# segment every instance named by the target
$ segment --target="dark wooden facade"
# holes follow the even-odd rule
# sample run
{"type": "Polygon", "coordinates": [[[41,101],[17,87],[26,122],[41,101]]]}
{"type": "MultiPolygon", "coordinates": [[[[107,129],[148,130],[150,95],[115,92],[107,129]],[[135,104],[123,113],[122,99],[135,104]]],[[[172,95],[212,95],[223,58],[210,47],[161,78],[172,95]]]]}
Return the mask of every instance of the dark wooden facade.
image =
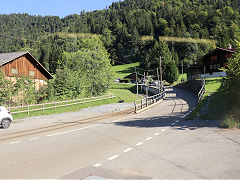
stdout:
{"type": "Polygon", "coordinates": [[[231,58],[233,54],[235,51],[231,49],[230,49],[217,48],[212,51],[204,56],[203,55],[202,62],[202,63],[204,74],[209,73],[217,72],[221,72],[221,68],[226,68],[227,66],[227,59],[231,58]]]}

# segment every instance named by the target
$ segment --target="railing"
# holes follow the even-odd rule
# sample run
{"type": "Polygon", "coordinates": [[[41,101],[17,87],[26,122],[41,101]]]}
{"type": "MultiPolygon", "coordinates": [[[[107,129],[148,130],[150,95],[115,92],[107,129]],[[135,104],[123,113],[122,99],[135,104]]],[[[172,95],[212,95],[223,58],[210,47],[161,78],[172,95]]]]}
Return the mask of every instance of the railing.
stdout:
{"type": "Polygon", "coordinates": [[[205,84],[206,86],[205,81],[203,78],[202,83],[202,87],[198,94],[198,103],[201,101],[205,92],[205,84]]]}
{"type": "Polygon", "coordinates": [[[164,92],[157,94],[153,96],[148,97],[138,100],[134,101],[135,113],[139,110],[143,109],[161,100],[162,98],[163,100],[165,96],[165,92],[164,92]]]}
{"type": "Polygon", "coordinates": [[[99,101],[106,99],[111,99],[117,97],[114,95],[106,95],[102,96],[88,98],[85,98],[72,100],[56,102],[48,103],[39,104],[31,105],[21,106],[15,107],[11,107],[7,108],[11,111],[11,114],[27,113],[30,114],[30,112],[39,111],[43,111],[49,109],[55,109],[61,107],[69,106],[73,105],[86,103],[90,102],[99,101]]]}

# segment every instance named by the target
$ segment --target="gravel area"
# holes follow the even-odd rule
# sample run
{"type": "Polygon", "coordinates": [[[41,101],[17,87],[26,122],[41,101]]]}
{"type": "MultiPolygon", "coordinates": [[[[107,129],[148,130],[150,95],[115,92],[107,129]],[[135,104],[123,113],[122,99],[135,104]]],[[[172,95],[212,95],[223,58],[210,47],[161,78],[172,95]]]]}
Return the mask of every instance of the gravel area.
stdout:
{"type": "Polygon", "coordinates": [[[68,119],[82,119],[86,118],[93,117],[104,114],[112,112],[120,111],[131,107],[132,105],[133,107],[133,103],[112,103],[114,104],[110,104],[93,107],[85,108],[78,111],[73,112],[69,112],[54,114],[38,116],[25,118],[23,119],[18,119],[14,120],[14,123],[24,122],[25,121],[29,122],[38,121],[38,120],[46,122],[49,121],[62,121],[68,119]]]}
{"type": "Polygon", "coordinates": [[[128,108],[129,108],[134,105],[132,104],[134,103],[113,103],[115,104],[110,104],[99,106],[87,108],[82,109],[81,112],[93,112],[102,113],[113,112],[121,110],[128,108]]]}

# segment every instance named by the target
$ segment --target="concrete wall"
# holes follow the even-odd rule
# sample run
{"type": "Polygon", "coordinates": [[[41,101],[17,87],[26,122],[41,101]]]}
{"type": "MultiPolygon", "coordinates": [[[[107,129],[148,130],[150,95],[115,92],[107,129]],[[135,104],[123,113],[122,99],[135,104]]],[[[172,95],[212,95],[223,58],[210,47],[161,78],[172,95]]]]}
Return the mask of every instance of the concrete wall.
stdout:
{"type": "MultiPolygon", "coordinates": [[[[148,89],[148,93],[149,91],[150,93],[156,95],[154,94],[159,94],[159,91],[157,87],[150,86],[148,89]]],[[[143,89],[146,93],[146,88],[148,87],[144,86],[143,85],[143,89]]]]}
{"type": "Polygon", "coordinates": [[[193,92],[194,92],[197,96],[202,87],[202,80],[190,80],[185,82],[184,82],[177,85],[176,87],[192,91],[193,92]]]}

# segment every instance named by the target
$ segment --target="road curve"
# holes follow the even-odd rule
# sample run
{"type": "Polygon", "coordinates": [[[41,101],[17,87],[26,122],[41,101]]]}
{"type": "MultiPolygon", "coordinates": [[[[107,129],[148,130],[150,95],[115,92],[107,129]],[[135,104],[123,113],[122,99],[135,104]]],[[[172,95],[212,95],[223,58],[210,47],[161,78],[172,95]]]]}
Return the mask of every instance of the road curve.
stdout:
{"type": "MultiPolygon", "coordinates": [[[[173,88],[167,88],[167,99],[148,110],[139,114],[132,114],[123,116],[109,117],[99,120],[88,122],[73,121],[72,119],[67,119],[65,123],[74,124],[74,126],[65,126],[67,127],[37,133],[31,132],[26,135],[3,140],[0,141],[0,155],[1,159],[0,168],[0,178],[7,179],[17,178],[31,179],[35,178],[48,179],[62,178],[67,179],[83,179],[90,176],[98,176],[111,179],[140,179],[163,178],[240,178],[240,162],[238,161],[240,154],[239,131],[228,131],[218,128],[217,121],[202,121],[198,120],[186,121],[182,118],[196,105],[197,99],[193,94],[187,91],[173,88]]],[[[15,125],[20,127],[24,127],[24,123],[15,125]]]]}

